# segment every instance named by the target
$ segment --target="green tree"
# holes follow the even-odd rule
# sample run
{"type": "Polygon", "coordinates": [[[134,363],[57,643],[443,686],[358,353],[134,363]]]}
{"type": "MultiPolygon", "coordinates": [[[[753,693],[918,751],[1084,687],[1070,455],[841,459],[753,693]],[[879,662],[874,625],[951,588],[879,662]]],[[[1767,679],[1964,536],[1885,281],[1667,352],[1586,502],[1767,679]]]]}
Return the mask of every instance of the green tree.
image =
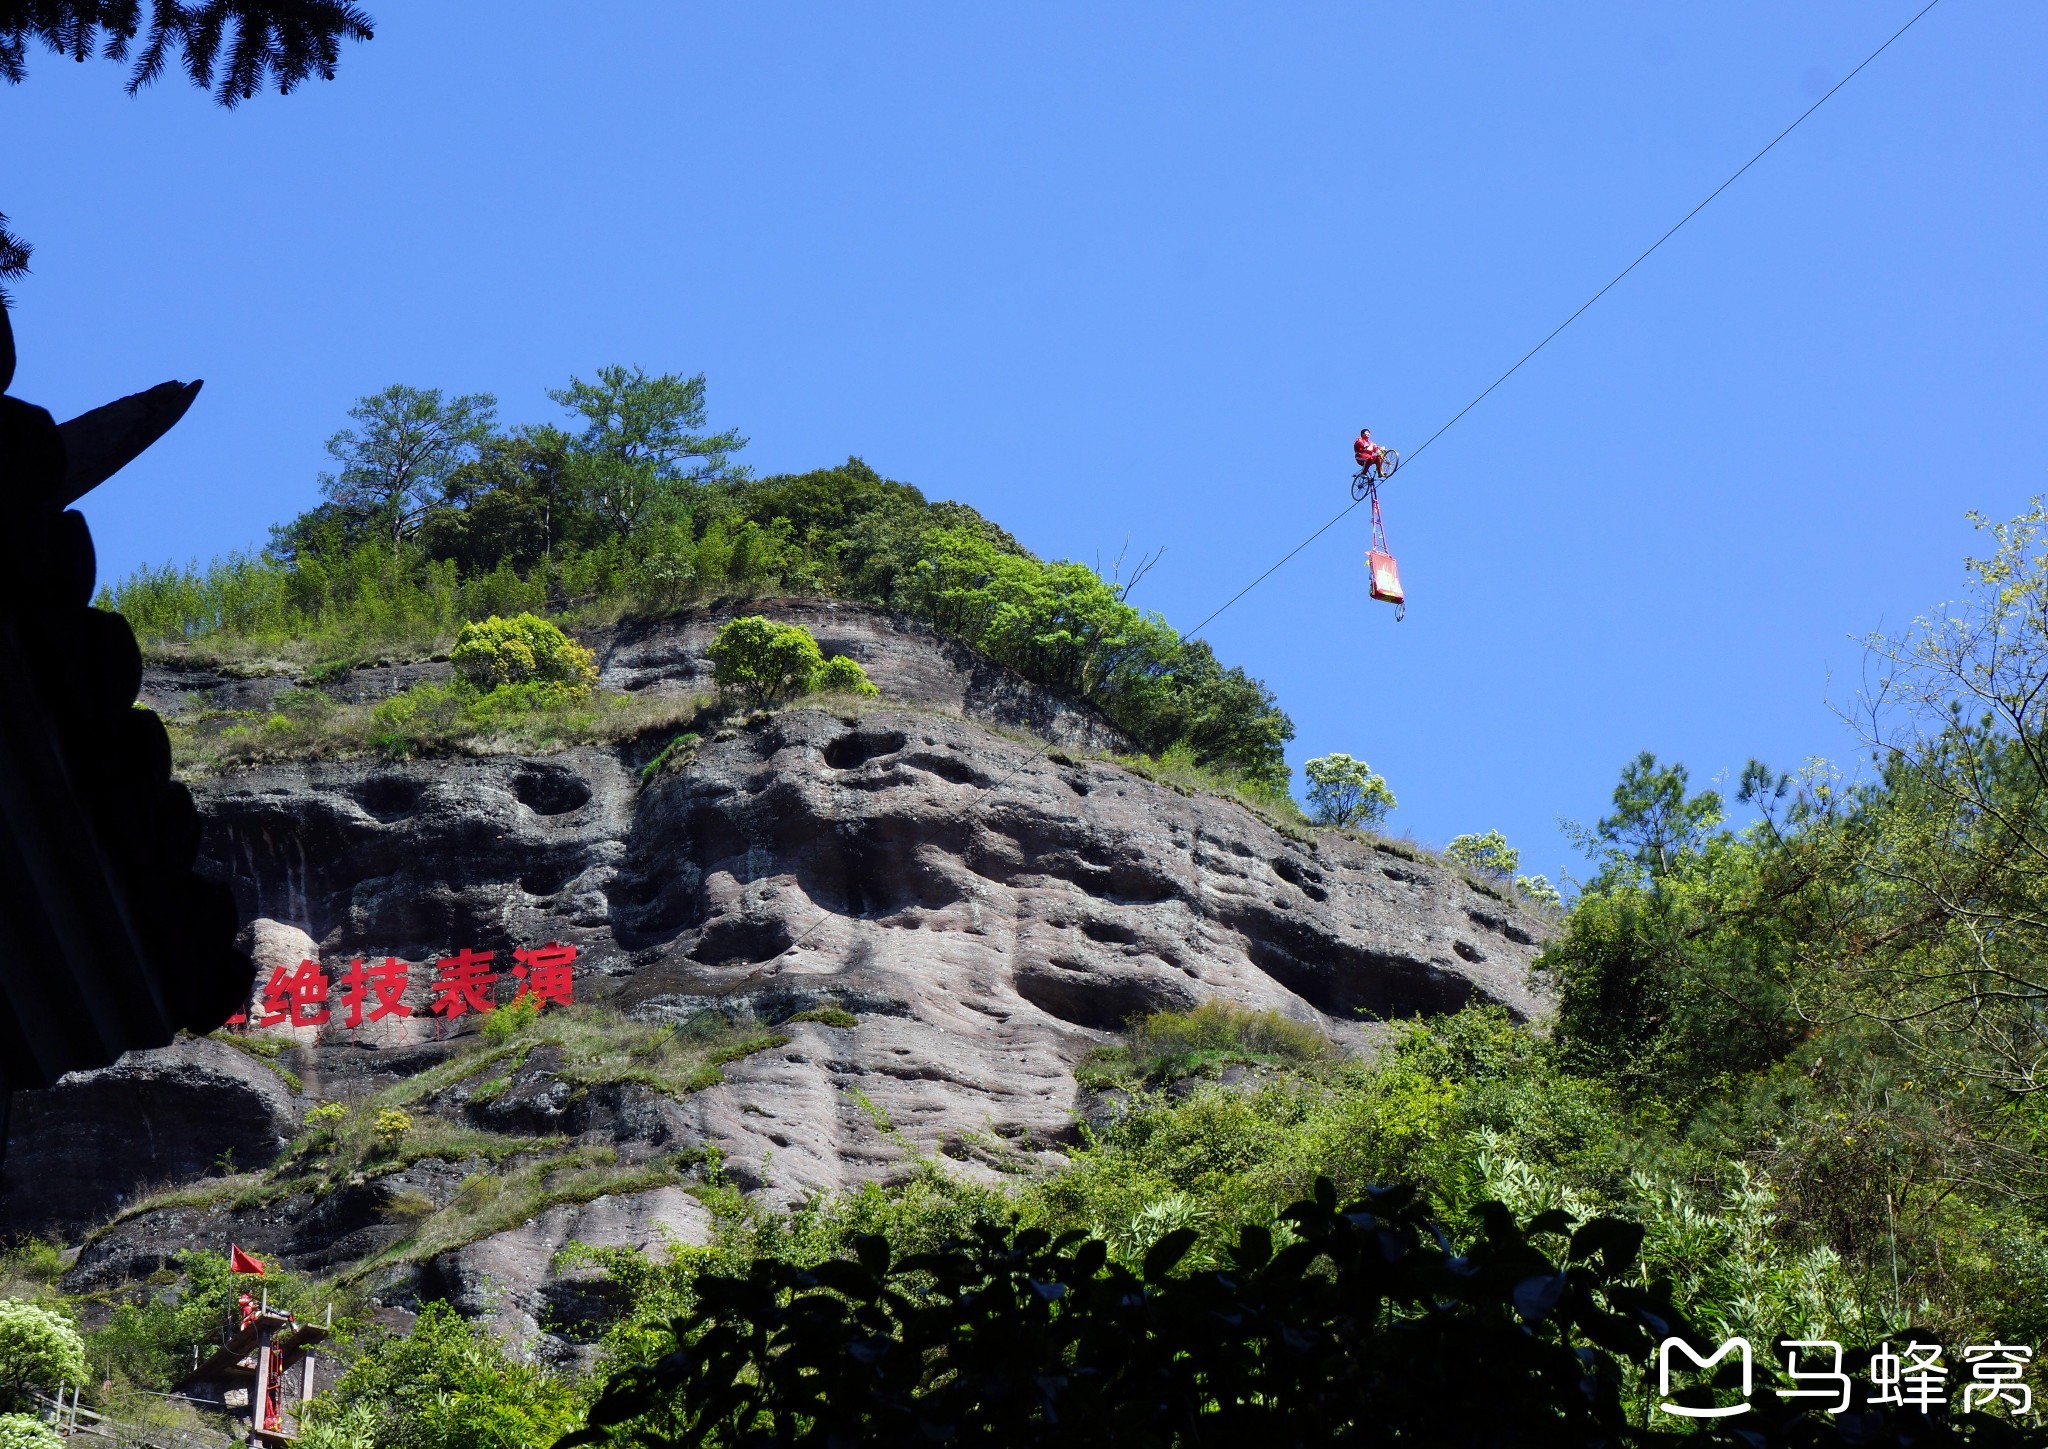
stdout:
{"type": "Polygon", "coordinates": [[[1321,824],[1343,828],[1375,828],[1398,803],[1383,777],[1372,771],[1367,763],[1339,751],[1306,761],[1303,771],[1309,783],[1308,800],[1315,819],[1321,824]]]}
{"type": "Polygon", "coordinates": [[[572,1387],[544,1369],[515,1360],[486,1328],[466,1321],[445,1303],[427,1303],[408,1335],[378,1334],[331,1389],[307,1406],[302,1442],[309,1449],[545,1449],[578,1421],[572,1387]]]}
{"type": "Polygon", "coordinates": [[[1202,764],[1236,772],[1268,788],[1284,789],[1289,775],[1283,749],[1294,730],[1265,687],[1237,670],[1222,670],[1204,642],[1186,643],[1159,616],[1142,614],[1118,598],[1117,591],[1084,565],[1046,564],[979,531],[945,526],[923,534],[923,557],[897,580],[894,601],[1027,677],[1096,707],[1153,754],[1184,743],[1202,764]]]}
{"type": "MultiPolygon", "coordinates": [[[[235,1313],[234,1300],[249,1282],[231,1273],[228,1258],[219,1251],[191,1251],[177,1254],[175,1289],[115,1304],[105,1321],[89,1337],[89,1362],[118,1380],[158,1393],[172,1388],[191,1368],[190,1352],[195,1343],[218,1340],[223,1327],[235,1313]]],[[[264,1281],[264,1291],[272,1305],[307,1317],[322,1312],[330,1301],[324,1288],[317,1294],[303,1280],[272,1265],[264,1281]]]]}
{"type": "Polygon", "coordinates": [[[826,664],[812,635],[800,625],[781,624],[757,615],[733,619],[719,629],[706,651],[714,665],[714,679],[718,686],[756,707],[770,705],[804,691],[826,664]]]}
{"type": "MultiPolygon", "coordinates": [[[[1610,819],[1585,844],[1602,855],[1604,867],[1578,898],[1561,934],[1538,959],[1561,985],[1555,1039],[1567,1062],[1665,1103],[1682,1117],[1744,1076],[1780,1060],[1797,1042],[1800,1030],[1791,987],[1815,938],[1831,934],[1829,897],[1840,883],[1818,879],[1807,850],[1791,846],[1767,826],[1742,837],[1714,826],[1722,811],[1718,793],[1685,794],[1683,766],[1659,767],[1647,753],[1625,767],[1615,794],[1619,823],[1610,819]]],[[[1752,778],[1770,774],[1756,765],[1752,778]]]]}
{"type": "Polygon", "coordinates": [[[62,1387],[79,1385],[88,1377],[83,1340],[71,1322],[48,1308],[22,1300],[0,1299],[0,1407],[27,1408],[33,1392],[51,1393],[62,1387]]]}
{"type": "Polygon", "coordinates": [[[482,442],[474,456],[448,476],[441,505],[430,510],[421,523],[418,540],[429,557],[454,560],[468,571],[487,572],[505,563],[521,571],[555,557],[560,550],[596,542],[603,530],[586,503],[573,464],[570,438],[559,429],[547,425],[522,427],[482,442]]]}
{"type": "Polygon", "coordinates": [[[748,517],[764,525],[778,519],[788,519],[797,536],[841,536],[864,518],[879,516],[893,520],[898,527],[918,528],[929,505],[917,487],[884,479],[856,456],[839,467],[795,475],[783,475],[759,480],[741,503],[748,517]]]}
{"type": "Polygon", "coordinates": [[[1724,805],[1718,792],[1710,790],[1688,795],[1688,773],[1684,765],[1660,766],[1654,754],[1645,750],[1625,767],[1613,795],[1614,813],[1596,822],[1594,839],[1655,877],[1670,872],[1677,857],[1694,850],[1722,822],[1724,805]]]}
{"type": "Polygon", "coordinates": [[[706,376],[648,375],[642,368],[613,365],[600,368],[593,382],[572,377],[567,387],[549,391],[549,397],[583,420],[584,428],[576,444],[577,466],[589,501],[620,537],[628,537],[676,495],[681,485],[744,477],[745,471],[730,464],[729,455],[744,448],[748,440],[734,430],[717,433],[694,432],[705,423],[706,376]]]}
{"type": "Polygon", "coordinates": [[[1477,873],[1498,878],[1504,881],[1513,877],[1519,863],[1519,851],[1509,843],[1499,830],[1491,830],[1482,834],[1468,833],[1454,837],[1445,848],[1446,857],[1477,873]]]}
{"type": "Polygon", "coordinates": [[[1291,774],[1283,753],[1295,730],[1272,690],[1238,666],[1222,667],[1205,641],[1175,641],[1163,667],[1169,684],[1155,708],[1147,745],[1158,754],[1170,743],[1185,743],[1202,763],[1238,773],[1269,790],[1285,791],[1291,774]]]}
{"type": "Polygon", "coordinates": [[[342,513],[386,531],[394,544],[415,533],[430,509],[443,501],[450,478],[495,434],[496,399],[487,393],[444,399],[440,390],[394,385],[380,393],[360,399],[348,414],[359,426],[341,430],[327,441],[326,450],[341,465],[339,473],[321,475],[322,492],[342,513]]]}
{"type": "Polygon", "coordinates": [[[1968,559],[1965,596],[1916,622],[1902,637],[1871,639],[1875,683],[1861,702],[1857,727],[1881,769],[1881,783],[1845,803],[1839,838],[1868,873],[1878,918],[1860,939],[1844,942],[1860,1008],[1886,1023],[1931,1068],[2026,1097],[2048,1088],[2048,740],[2048,503],[2036,496],[2026,512],[2006,523],[1969,515],[1995,545],[1988,557],[1968,559]]]}

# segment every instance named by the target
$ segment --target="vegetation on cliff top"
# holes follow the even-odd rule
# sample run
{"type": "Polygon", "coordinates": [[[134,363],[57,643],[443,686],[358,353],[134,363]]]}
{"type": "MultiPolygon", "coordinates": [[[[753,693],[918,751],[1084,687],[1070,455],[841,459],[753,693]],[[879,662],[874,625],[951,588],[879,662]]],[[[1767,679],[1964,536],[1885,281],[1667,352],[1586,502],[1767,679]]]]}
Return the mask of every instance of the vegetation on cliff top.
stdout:
{"type": "Polygon", "coordinates": [[[746,443],[734,433],[704,434],[704,381],[610,367],[551,395],[581,426],[575,435],[545,424],[500,430],[493,398],[398,387],[360,401],[329,446],[338,470],[324,479],[325,503],[274,530],[269,548],[190,566],[145,567],[103,591],[100,603],[123,612],[147,646],[192,645],[215,657],[283,657],[311,667],[444,653],[467,622],[531,612],[571,627],[668,612],[708,599],[814,593],[890,606],[929,623],[1047,688],[1096,708],[1153,756],[1181,745],[1202,765],[1284,788],[1290,723],[1265,686],[1127,601],[1128,588],[1078,563],[1041,561],[967,505],[928,501],[916,487],[882,478],[858,459],[809,473],[755,478],[730,460],[746,443]]]}

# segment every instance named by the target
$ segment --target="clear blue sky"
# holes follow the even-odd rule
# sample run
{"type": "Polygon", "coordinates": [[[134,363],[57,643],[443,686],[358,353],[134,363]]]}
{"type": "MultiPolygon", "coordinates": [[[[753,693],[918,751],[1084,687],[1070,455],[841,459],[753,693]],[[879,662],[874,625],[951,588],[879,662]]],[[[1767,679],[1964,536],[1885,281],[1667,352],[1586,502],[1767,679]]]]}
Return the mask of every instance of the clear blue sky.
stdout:
{"type": "MultiPolygon", "coordinates": [[[[544,388],[613,360],[709,375],[713,424],[747,431],[757,470],[812,468],[858,453],[886,474],[976,505],[1048,557],[1168,550],[1136,598],[1188,628],[1345,502],[1348,438],[1362,422],[1397,448],[1424,437],[1918,8],[1920,0],[1661,6],[1062,4],[372,4],[378,39],[346,51],[339,79],[222,113],[180,82],[126,99],[117,67],[36,58],[26,85],[0,91],[8,145],[0,204],[38,250],[14,312],[24,358],[14,391],[65,414],[166,377],[207,379],[201,402],[170,439],[88,501],[104,574],[251,545],[314,498],[322,444],[354,397],[395,381],[497,393],[508,420],[549,418],[544,388]]],[[[1292,759],[1343,748],[1383,770],[1403,801],[1391,824],[1426,841],[1499,826],[1541,871],[1571,860],[1553,817],[1597,817],[1623,760],[1648,747],[1710,779],[1756,754],[1780,765],[1853,751],[1828,702],[1848,699],[1867,630],[1897,626],[1957,590],[1970,508],[2010,516],[2043,484],[2048,9],[2018,0],[1949,0],[1388,489],[1389,528],[1413,601],[1405,624],[1364,598],[1362,509],[1216,623],[1218,649],[1273,684],[1300,729],[1292,759]]]]}

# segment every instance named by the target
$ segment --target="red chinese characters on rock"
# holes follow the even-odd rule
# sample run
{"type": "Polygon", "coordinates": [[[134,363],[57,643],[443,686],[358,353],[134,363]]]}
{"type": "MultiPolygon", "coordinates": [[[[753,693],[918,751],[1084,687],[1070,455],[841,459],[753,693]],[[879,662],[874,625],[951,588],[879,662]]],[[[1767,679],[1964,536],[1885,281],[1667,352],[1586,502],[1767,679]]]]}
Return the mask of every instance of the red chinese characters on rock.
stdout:
{"type": "Polygon", "coordinates": [[[431,988],[433,995],[429,1010],[452,1021],[467,1011],[488,1013],[495,1008],[488,995],[491,985],[500,979],[500,974],[489,969],[495,957],[495,952],[461,948],[453,956],[436,961],[436,976],[431,988]]]}
{"type": "Polygon", "coordinates": [[[316,962],[303,959],[289,976],[282,966],[274,967],[263,993],[263,1014],[258,1018],[257,1026],[266,1027],[288,1022],[293,1028],[324,1025],[330,1018],[327,1003],[329,979],[316,962]]]}
{"type": "Polygon", "coordinates": [[[522,983],[513,999],[513,1004],[532,997],[537,1009],[544,1009],[551,1001],[566,1006],[572,1004],[573,977],[571,968],[577,954],[575,946],[550,943],[540,947],[515,949],[513,976],[522,983]]]}
{"type": "Polygon", "coordinates": [[[343,991],[342,1004],[346,1015],[343,1024],[352,1030],[367,1022],[373,1023],[387,1016],[409,1017],[412,1009],[402,1003],[402,996],[409,981],[409,966],[398,958],[388,957],[375,966],[367,967],[361,957],[352,959],[349,972],[342,979],[343,991]],[[364,1011],[365,1000],[373,995],[375,999],[366,1017],[364,1011]]]}
{"type": "MultiPolygon", "coordinates": [[[[402,1000],[410,980],[410,965],[394,956],[372,964],[355,957],[340,980],[341,1025],[352,1030],[392,1016],[409,1017],[415,1014],[402,1000]]],[[[302,960],[296,968],[274,967],[264,988],[256,1026],[318,1027],[330,1023],[330,978],[316,961],[302,960]]],[[[506,976],[492,969],[497,953],[464,948],[436,961],[428,1011],[450,1023],[466,1013],[486,1014],[496,1009],[491,989],[506,976]]],[[[511,978],[519,983],[511,1004],[531,998],[538,1008],[573,1005],[573,967],[579,948],[551,941],[541,946],[515,948],[511,978]]],[[[239,1013],[228,1020],[230,1026],[248,1025],[248,1015],[239,1013]]]]}

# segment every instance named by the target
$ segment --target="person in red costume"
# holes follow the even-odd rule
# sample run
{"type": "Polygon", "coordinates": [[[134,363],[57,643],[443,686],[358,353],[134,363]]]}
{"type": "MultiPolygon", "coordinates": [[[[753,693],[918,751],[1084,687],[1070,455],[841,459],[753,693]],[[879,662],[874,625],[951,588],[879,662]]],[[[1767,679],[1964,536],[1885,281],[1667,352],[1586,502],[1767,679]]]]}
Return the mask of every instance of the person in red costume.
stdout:
{"type": "Polygon", "coordinates": [[[1361,470],[1376,469],[1384,460],[1384,452],[1371,438],[1369,429],[1362,427],[1354,444],[1354,457],[1361,470]]]}

